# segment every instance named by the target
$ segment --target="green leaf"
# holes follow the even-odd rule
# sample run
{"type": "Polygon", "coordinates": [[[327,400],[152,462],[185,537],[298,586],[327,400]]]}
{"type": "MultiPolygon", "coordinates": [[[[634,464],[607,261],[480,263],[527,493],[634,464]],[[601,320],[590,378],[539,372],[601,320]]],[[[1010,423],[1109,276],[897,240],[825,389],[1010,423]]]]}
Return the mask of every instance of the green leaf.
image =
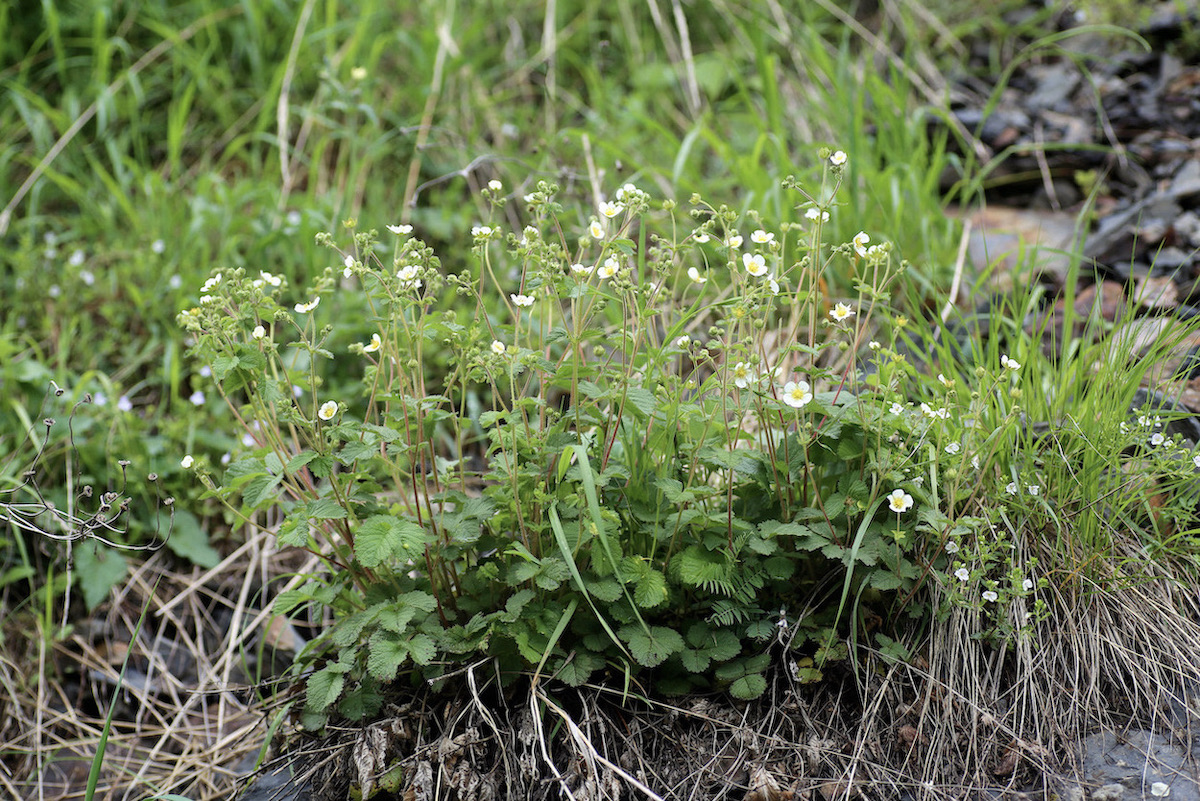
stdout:
{"type": "Polygon", "coordinates": [[[589,578],[586,582],[587,591],[598,600],[608,603],[614,602],[622,595],[622,588],[620,583],[610,577],[602,578],[589,578]]]}
{"type": "Polygon", "coordinates": [[[870,586],[881,591],[890,591],[898,589],[903,585],[903,580],[893,572],[886,570],[881,569],[872,571],[869,581],[870,586]]]}
{"type": "Polygon", "coordinates": [[[737,679],[729,687],[729,693],[740,700],[751,700],[760,697],[766,689],[767,683],[762,674],[755,673],[737,679]]]}
{"type": "Polygon", "coordinates": [[[348,515],[347,511],[337,499],[332,497],[315,499],[307,504],[305,515],[311,519],[346,519],[348,515]]]}
{"type": "Polygon", "coordinates": [[[378,566],[386,560],[392,560],[402,562],[420,557],[431,538],[428,532],[420,526],[410,521],[386,515],[375,515],[363,522],[355,532],[354,548],[356,557],[363,566],[370,568],[378,566]]]}
{"type": "Polygon", "coordinates": [[[693,674],[700,674],[705,672],[709,667],[711,660],[708,654],[701,650],[685,649],[680,654],[681,663],[686,671],[693,674]]]}
{"type": "Polygon", "coordinates": [[[342,691],[344,684],[344,674],[338,665],[328,665],[310,676],[307,683],[306,696],[306,706],[311,710],[317,712],[323,711],[336,701],[342,691]]]}
{"type": "Polygon", "coordinates": [[[629,387],[626,391],[626,397],[627,403],[632,404],[641,414],[642,418],[652,416],[657,405],[654,394],[645,388],[639,387],[629,387]]]}
{"type": "Polygon", "coordinates": [[[661,626],[654,626],[647,629],[637,626],[626,626],[621,629],[620,635],[628,643],[631,654],[642,666],[651,667],[659,665],[673,654],[681,651],[684,647],[683,638],[677,631],[661,626]]]}
{"type": "Polygon", "coordinates": [[[367,669],[370,675],[381,681],[390,681],[395,678],[400,666],[409,655],[407,644],[391,632],[383,631],[378,631],[368,640],[368,650],[367,669]]]}
{"type": "Polygon", "coordinates": [[[290,474],[296,472],[308,464],[317,457],[316,451],[306,450],[290,458],[285,467],[286,472],[290,474]]]}
{"type": "Polygon", "coordinates": [[[641,608],[650,609],[665,603],[668,597],[667,583],[664,575],[660,572],[651,568],[644,573],[637,581],[634,596],[636,602],[641,608]]]}
{"type": "Polygon", "coordinates": [[[299,548],[308,547],[310,526],[307,519],[297,515],[287,517],[276,533],[276,537],[280,545],[299,548]]]}
{"type": "Polygon", "coordinates": [[[221,560],[220,554],[209,544],[207,535],[196,517],[189,511],[176,508],[170,535],[167,541],[167,547],[178,556],[200,567],[208,569],[216,566],[221,560]]]}
{"type": "Polygon", "coordinates": [[[250,510],[254,510],[267,501],[274,499],[277,494],[275,490],[283,478],[282,473],[278,475],[263,474],[252,478],[242,489],[243,504],[250,510]]]}
{"type": "Polygon", "coordinates": [[[588,651],[577,650],[574,654],[563,659],[556,668],[554,674],[556,678],[573,687],[578,687],[586,683],[593,673],[604,666],[604,660],[588,651]]]}
{"type": "Polygon", "coordinates": [[[89,540],[74,548],[75,568],[74,574],[82,592],[88,611],[92,610],[106,599],[114,586],[126,578],[128,567],[125,557],[120,553],[98,543],[94,540],[89,540]]]}
{"type": "Polygon", "coordinates": [[[421,633],[416,633],[407,643],[409,655],[416,664],[424,666],[430,664],[436,656],[437,652],[435,641],[428,635],[421,633]]]}

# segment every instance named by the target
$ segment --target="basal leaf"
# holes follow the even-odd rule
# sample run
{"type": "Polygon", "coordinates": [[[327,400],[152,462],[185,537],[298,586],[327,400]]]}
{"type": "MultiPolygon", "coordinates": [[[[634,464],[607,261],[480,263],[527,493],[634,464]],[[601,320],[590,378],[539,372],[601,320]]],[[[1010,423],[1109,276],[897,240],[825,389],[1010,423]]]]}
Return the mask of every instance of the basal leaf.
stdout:
{"type": "Polygon", "coordinates": [[[629,646],[630,652],[639,663],[647,667],[653,667],[660,664],[673,654],[685,648],[683,638],[677,631],[661,626],[653,626],[647,630],[639,626],[624,626],[620,633],[629,646]]]}
{"type": "Polygon", "coordinates": [[[383,682],[394,680],[400,666],[407,658],[409,653],[407,644],[396,635],[386,631],[378,631],[368,640],[368,650],[367,669],[370,675],[383,682]]]}
{"type": "Polygon", "coordinates": [[[328,665],[310,676],[307,683],[306,696],[306,706],[311,710],[317,712],[323,711],[336,701],[340,695],[344,686],[344,673],[335,665],[328,665]]]}
{"type": "Polygon", "coordinates": [[[762,674],[755,673],[737,679],[729,687],[730,694],[739,699],[750,700],[757,698],[766,690],[767,684],[766,680],[762,674]]]}

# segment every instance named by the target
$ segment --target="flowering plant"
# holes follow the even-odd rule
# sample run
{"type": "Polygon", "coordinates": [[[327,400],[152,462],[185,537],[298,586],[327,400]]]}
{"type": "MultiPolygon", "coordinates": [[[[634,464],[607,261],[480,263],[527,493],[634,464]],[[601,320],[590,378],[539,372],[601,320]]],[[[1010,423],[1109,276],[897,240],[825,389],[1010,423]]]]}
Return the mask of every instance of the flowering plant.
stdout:
{"type": "MultiPolygon", "coordinates": [[[[228,270],[209,279],[200,304],[180,317],[252,443],[217,479],[198,461],[202,479],[246,520],[275,507],[284,513],[278,541],[319,555],[328,571],[276,599],[279,614],[312,604],[334,610],[334,622],[306,653],[309,721],[318,726],[332,710],[359,719],[379,708],[382,687],[404,675],[432,679],[483,652],[508,676],[531,668],[577,685],[607,670],[650,678],[665,692],[717,686],[745,699],[764,692],[772,642],[816,662],[840,653],[838,638],[922,607],[917,592],[929,580],[953,582],[953,548],[983,525],[959,512],[970,493],[967,467],[996,452],[982,431],[961,432],[957,411],[990,412],[946,385],[913,410],[908,398],[926,392],[896,339],[904,320],[886,328],[888,287],[907,267],[862,231],[847,243],[828,246],[824,234],[847,160],[840,151],[825,159],[818,192],[790,180],[803,221],[777,224],[693,197],[689,216],[629,183],[615,190],[573,239],[554,185],[543,182],[523,198],[530,224],[507,234],[494,219],[472,228],[474,266],[454,273],[406,226],[388,226],[389,237],[359,231],[345,247],[328,233],[318,238],[338,259],[297,301],[287,284],[228,270]],[[321,324],[318,315],[339,302],[363,310],[358,323],[321,324]],[[358,377],[336,387],[336,374],[358,377]],[[830,601],[830,573],[840,576],[830,601]]],[[[509,200],[494,181],[483,192],[496,211],[509,200]]],[[[796,677],[815,681],[820,671],[812,667],[796,677]]]]}

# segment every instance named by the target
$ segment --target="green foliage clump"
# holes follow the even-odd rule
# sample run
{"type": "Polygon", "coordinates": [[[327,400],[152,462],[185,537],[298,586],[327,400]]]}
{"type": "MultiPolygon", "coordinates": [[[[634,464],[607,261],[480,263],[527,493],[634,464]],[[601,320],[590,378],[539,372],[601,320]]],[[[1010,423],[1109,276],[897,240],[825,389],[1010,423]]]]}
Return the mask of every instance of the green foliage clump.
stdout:
{"type": "MultiPolygon", "coordinates": [[[[201,458],[200,478],[245,520],[276,506],[283,512],[278,541],[320,555],[328,572],[278,596],[279,614],[313,604],[333,611],[333,623],[308,652],[307,709],[315,723],[332,711],[359,719],[379,708],[382,687],[403,675],[430,680],[483,653],[510,676],[531,668],[577,686],[609,670],[670,692],[717,686],[746,699],[764,692],[773,643],[785,644],[798,678],[813,681],[845,633],[930,613],[917,590],[954,570],[953,550],[986,528],[984,519],[960,514],[974,487],[968,466],[994,454],[997,424],[961,431],[962,408],[984,418],[998,408],[975,395],[965,400],[943,375],[938,397],[914,410],[906,401],[917,375],[892,334],[884,345],[870,337],[887,311],[888,288],[904,271],[889,246],[863,234],[831,246],[822,237],[844,169],[845,154],[826,152],[821,186],[811,194],[789,179],[803,222],[768,231],[765,221],[693,198],[689,216],[627,183],[574,236],[548,182],[524,198],[531,223],[509,234],[492,221],[473,227],[475,268],[446,274],[436,254],[406,226],[390,226],[385,245],[374,232],[353,232],[352,246],[319,234],[340,261],[297,297],[280,277],[236,270],[213,273],[198,306],[179,316],[253,444],[215,478],[201,458]],[[342,309],[334,324],[320,321],[331,303],[342,309]]],[[[1014,370],[991,379],[987,394],[1004,394],[1014,370]]],[[[497,181],[484,194],[497,212],[507,202],[497,181]]]]}

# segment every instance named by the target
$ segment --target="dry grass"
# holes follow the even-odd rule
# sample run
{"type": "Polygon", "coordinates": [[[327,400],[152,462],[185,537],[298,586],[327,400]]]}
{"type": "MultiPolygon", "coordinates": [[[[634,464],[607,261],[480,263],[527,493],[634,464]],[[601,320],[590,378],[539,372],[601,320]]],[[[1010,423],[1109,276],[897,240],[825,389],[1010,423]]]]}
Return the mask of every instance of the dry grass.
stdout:
{"type": "MultiPolygon", "coordinates": [[[[846,664],[827,665],[824,683],[799,686],[785,669],[785,642],[774,643],[779,668],[767,694],[757,702],[737,705],[720,695],[660,701],[598,685],[573,690],[526,678],[502,691],[487,662],[466,667],[436,688],[400,692],[376,722],[331,730],[324,738],[293,734],[286,757],[322,798],[343,799],[352,785],[381,786],[390,767],[402,765],[402,797],[447,799],[560,798],[738,799],[776,801],[798,798],[960,798],[966,791],[1040,789],[1052,775],[1077,772],[1075,746],[1087,732],[1130,727],[1169,729],[1200,683],[1200,584],[1172,574],[1185,569],[1139,557],[1133,542],[1106,570],[1118,592],[1076,580],[1059,582],[1051,618],[1038,625],[1036,637],[1000,651],[974,636],[982,624],[974,610],[956,611],[934,625],[912,664],[898,664],[868,650],[856,674],[846,664]]],[[[0,727],[4,758],[0,787],[14,798],[79,799],[129,642],[133,648],[105,758],[98,798],[135,799],[161,792],[182,793],[195,800],[229,798],[263,746],[273,711],[288,688],[259,685],[266,702],[257,701],[248,670],[268,623],[259,591],[289,567],[261,533],[204,576],[173,575],[160,554],[137,567],[116,598],[51,649],[39,650],[40,639],[9,634],[0,667],[4,715],[0,727]],[[132,639],[140,609],[148,602],[151,609],[141,633],[132,639]]]]}
{"type": "Polygon", "coordinates": [[[269,675],[280,637],[264,607],[262,588],[285,574],[290,560],[272,550],[274,538],[261,531],[205,575],[172,573],[168,555],[162,551],[136,566],[114,596],[55,643],[35,620],[9,614],[0,664],[0,743],[0,787],[12,798],[62,799],[82,798],[110,702],[116,706],[96,798],[139,799],[166,792],[183,793],[195,801],[229,797],[239,778],[248,772],[265,741],[271,710],[256,700],[272,688],[254,683],[269,675]],[[141,610],[148,607],[145,623],[134,637],[141,610]]]}

